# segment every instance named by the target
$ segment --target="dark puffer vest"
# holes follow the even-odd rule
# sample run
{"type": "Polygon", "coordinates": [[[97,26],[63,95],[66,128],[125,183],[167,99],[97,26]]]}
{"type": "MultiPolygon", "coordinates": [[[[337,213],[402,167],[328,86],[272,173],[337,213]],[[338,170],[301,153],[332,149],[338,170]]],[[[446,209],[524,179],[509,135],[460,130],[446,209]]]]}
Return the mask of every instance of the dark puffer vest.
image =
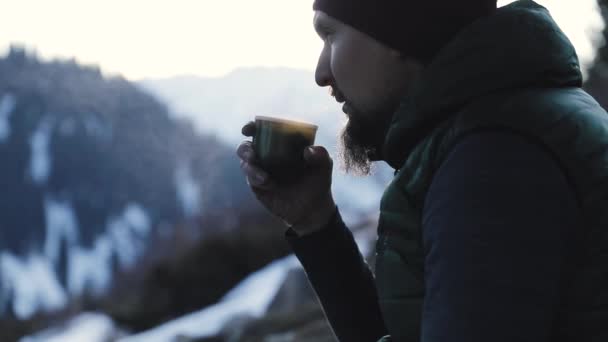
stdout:
{"type": "Polygon", "coordinates": [[[608,342],[608,115],[593,99],[581,89],[582,77],[574,48],[543,7],[529,0],[522,0],[501,8],[493,16],[481,19],[464,30],[436,57],[409,98],[404,101],[395,115],[383,149],[384,160],[397,170],[394,179],[383,195],[377,243],[376,279],[382,314],[393,341],[420,341],[421,314],[424,297],[424,254],[421,218],[425,197],[435,173],[453,147],[465,136],[473,132],[496,129],[507,130],[523,135],[543,147],[561,167],[575,191],[582,215],[577,230],[577,239],[571,241],[566,280],[562,285],[561,306],[557,315],[553,341],[608,342]]]}

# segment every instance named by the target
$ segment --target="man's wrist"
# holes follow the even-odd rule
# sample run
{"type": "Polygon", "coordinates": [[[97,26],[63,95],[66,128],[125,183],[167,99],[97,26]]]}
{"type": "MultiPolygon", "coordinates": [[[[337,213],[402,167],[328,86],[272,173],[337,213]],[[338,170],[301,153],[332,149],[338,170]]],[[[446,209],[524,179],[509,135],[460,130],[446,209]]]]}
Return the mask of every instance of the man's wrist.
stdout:
{"type": "Polygon", "coordinates": [[[309,235],[322,230],[328,226],[333,220],[338,213],[338,209],[335,203],[331,197],[326,203],[326,204],[319,209],[307,216],[307,219],[301,222],[294,224],[290,226],[291,230],[295,232],[298,236],[302,236],[309,235]]]}

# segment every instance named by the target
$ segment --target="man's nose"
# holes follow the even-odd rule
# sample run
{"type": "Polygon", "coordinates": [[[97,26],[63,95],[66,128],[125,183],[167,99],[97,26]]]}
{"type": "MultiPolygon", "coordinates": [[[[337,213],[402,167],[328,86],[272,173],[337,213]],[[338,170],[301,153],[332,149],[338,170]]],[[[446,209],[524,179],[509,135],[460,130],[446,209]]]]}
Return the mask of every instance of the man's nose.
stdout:
{"type": "Polygon", "coordinates": [[[315,80],[317,84],[321,87],[330,86],[332,83],[333,77],[331,71],[330,64],[330,60],[328,52],[327,46],[325,46],[319,58],[315,72],[315,80]]]}

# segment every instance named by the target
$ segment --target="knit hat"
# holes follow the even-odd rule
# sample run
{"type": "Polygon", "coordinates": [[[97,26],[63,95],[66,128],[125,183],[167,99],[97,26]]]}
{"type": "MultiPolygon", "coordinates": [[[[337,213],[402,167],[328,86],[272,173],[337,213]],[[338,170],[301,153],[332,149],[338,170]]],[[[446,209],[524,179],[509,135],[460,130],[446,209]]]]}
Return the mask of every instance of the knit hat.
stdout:
{"type": "Polygon", "coordinates": [[[315,0],[313,9],[321,11],[338,20],[353,27],[392,48],[401,52],[406,56],[412,57],[425,64],[429,63],[441,48],[445,45],[463,28],[479,18],[493,13],[496,9],[497,0],[315,0]]]}

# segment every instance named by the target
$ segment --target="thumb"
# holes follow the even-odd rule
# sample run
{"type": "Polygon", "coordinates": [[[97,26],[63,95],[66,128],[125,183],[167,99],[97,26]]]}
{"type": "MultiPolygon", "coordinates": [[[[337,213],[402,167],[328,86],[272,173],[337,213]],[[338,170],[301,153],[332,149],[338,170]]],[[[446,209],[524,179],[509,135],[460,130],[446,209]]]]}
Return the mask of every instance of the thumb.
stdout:
{"type": "Polygon", "coordinates": [[[328,152],[324,147],[320,146],[310,146],[305,149],[304,154],[304,158],[307,163],[312,166],[332,165],[332,160],[328,152]]]}

